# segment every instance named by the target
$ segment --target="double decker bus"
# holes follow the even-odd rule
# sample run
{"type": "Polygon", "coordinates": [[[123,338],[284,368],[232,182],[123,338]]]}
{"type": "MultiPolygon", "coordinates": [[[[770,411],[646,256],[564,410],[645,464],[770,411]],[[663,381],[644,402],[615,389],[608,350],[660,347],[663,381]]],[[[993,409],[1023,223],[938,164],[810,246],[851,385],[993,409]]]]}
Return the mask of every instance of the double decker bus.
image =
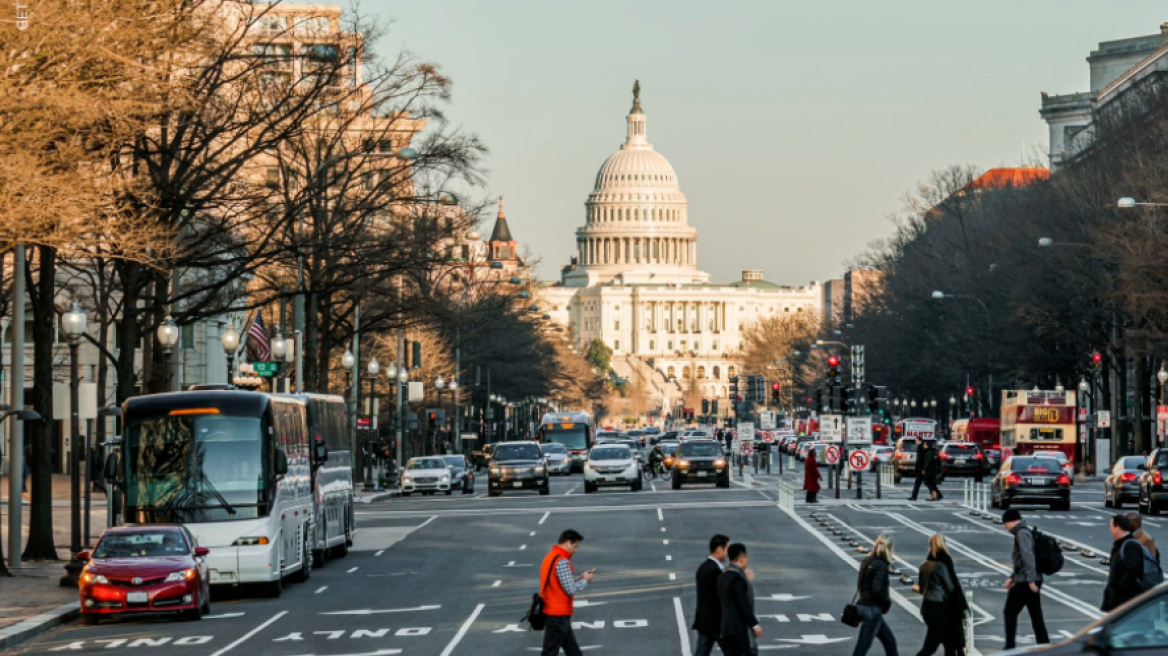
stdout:
{"type": "Polygon", "coordinates": [[[996,419],[974,417],[974,418],[954,420],[951,427],[951,439],[954,441],[976,443],[984,449],[998,449],[1000,444],[1000,421],[996,419]]]}
{"type": "Polygon", "coordinates": [[[117,467],[126,524],[175,523],[186,525],[201,546],[209,549],[210,582],[215,585],[264,583],[272,595],[280,595],[285,577],[308,580],[315,560],[321,563],[330,548],[335,555],[344,555],[353,536],[352,488],[350,468],[342,399],[320,395],[278,395],[230,389],[190,391],[132,397],[124,403],[121,457],[117,467]]]}
{"type": "Polygon", "coordinates": [[[580,411],[547,413],[542,417],[536,438],[541,443],[555,442],[564,445],[569,454],[572,471],[583,471],[585,457],[595,438],[595,427],[593,419],[589,413],[580,411]]]}
{"type": "Polygon", "coordinates": [[[1076,393],[1072,391],[1003,390],[1002,395],[1000,431],[1003,462],[1013,455],[1027,455],[1055,451],[1063,453],[1073,466],[1075,462],[1076,448],[1076,393]]]}

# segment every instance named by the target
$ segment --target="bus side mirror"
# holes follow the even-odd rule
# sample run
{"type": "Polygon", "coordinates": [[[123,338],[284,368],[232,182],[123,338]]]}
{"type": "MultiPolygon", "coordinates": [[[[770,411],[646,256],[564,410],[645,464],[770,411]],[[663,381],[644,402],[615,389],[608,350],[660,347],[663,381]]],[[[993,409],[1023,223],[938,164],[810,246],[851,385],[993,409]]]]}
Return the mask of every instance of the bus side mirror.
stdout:
{"type": "Polygon", "coordinates": [[[118,456],[115,454],[111,454],[106,457],[103,469],[103,474],[105,479],[113,481],[118,479],[119,467],[118,456]]]}
{"type": "Polygon", "coordinates": [[[289,467],[287,455],[283,448],[277,447],[275,451],[274,472],[279,477],[284,477],[288,472],[289,467]]]}
{"type": "Polygon", "coordinates": [[[327,446],[324,440],[319,438],[315,441],[314,448],[314,460],[318,463],[322,463],[328,461],[328,453],[327,446]]]}

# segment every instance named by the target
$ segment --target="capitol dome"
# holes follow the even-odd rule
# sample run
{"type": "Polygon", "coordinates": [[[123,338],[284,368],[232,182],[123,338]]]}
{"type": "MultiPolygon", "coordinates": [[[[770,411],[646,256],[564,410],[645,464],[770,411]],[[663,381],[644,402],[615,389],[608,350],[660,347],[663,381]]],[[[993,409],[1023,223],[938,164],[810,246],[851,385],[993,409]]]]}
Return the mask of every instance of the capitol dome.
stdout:
{"type": "Polygon", "coordinates": [[[627,124],[626,140],[617,151],[607,158],[597,173],[593,189],[586,202],[586,224],[577,230],[577,250],[576,265],[568,277],[576,284],[594,284],[606,282],[618,276],[625,280],[688,282],[704,282],[709,276],[696,268],[696,231],[688,223],[688,203],[680,188],[676,172],[667,159],[653,148],[647,137],[647,117],[640,104],[640,82],[634,86],[633,106],[626,118],[627,124]]]}

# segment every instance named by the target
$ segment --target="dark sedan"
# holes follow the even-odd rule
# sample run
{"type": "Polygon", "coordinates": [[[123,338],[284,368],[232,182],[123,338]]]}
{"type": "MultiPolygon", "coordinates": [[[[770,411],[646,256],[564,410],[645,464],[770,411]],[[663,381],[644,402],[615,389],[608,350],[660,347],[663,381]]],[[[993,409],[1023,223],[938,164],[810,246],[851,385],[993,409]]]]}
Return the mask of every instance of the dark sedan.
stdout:
{"type": "Polygon", "coordinates": [[[443,455],[442,458],[447,464],[451,470],[451,490],[461,489],[464,494],[473,494],[475,487],[475,475],[464,456],[456,455],[443,455]]]}
{"type": "Polygon", "coordinates": [[[1001,450],[996,448],[992,448],[990,449],[983,449],[986,459],[987,473],[996,471],[1000,468],[1001,462],[1001,450]]]}
{"type": "Polygon", "coordinates": [[[1015,456],[1006,461],[991,483],[991,505],[996,508],[1008,509],[1012,504],[1036,504],[1049,505],[1052,510],[1070,510],[1070,480],[1057,459],[1047,456],[1015,456]]]}
{"type": "Polygon", "coordinates": [[[942,478],[950,476],[973,476],[976,482],[981,482],[986,472],[985,457],[977,444],[951,442],[946,444],[939,446],[937,455],[940,461],[942,473],[942,478]]]}
{"type": "Polygon", "coordinates": [[[672,469],[672,489],[679,490],[684,483],[715,483],[717,487],[728,488],[730,484],[728,466],[719,442],[712,440],[689,440],[678,447],[672,469]]]}
{"type": "Polygon", "coordinates": [[[539,445],[532,441],[498,443],[495,447],[492,458],[488,466],[488,496],[493,497],[502,494],[504,490],[527,489],[535,489],[542,495],[550,494],[549,479],[545,460],[539,445]]]}
{"type": "Polygon", "coordinates": [[[1158,515],[1168,502],[1168,448],[1156,448],[1148,458],[1146,468],[1141,474],[1139,480],[1139,497],[1138,502],[1140,510],[1153,515],[1158,515]]]}
{"type": "Polygon", "coordinates": [[[1126,456],[1118,459],[1104,482],[1105,501],[1105,507],[1122,508],[1124,502],[1130,502],[1139,503],[1140,498],[1139,489],[1139,479],[1146,467],[1147,458],[1143,456],[1126,456]]]}
{"type": "Polygon", "coordinates": [[[94,624],[102,617],[130,614],[176,613],[195,621],[210,612],[210,579],[206,558],[210,550],[198,546],[188,531],[179,524],[108,528],[92,552],[79,552],[78,559],[87,562],[80,577],[79,590],[83,624],[94,624]]]}

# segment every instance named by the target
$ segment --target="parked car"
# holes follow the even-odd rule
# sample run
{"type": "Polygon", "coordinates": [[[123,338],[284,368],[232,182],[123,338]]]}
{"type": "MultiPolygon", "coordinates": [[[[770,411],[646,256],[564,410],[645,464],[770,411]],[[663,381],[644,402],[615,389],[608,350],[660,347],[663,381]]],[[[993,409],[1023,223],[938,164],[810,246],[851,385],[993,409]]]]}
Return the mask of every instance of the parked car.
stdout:
{"type": "Polygon", "coordinates": [[[624,444],[609,444],[591,448],[584,471],[584,493],[594,493],[599,487],[612,486],[629,486],[631,491],[639,491],[643,488],[642,469],[633,455],[633,450],[624,444]]]}
{"type": "Polygon", "coordinates": [[[1138,502],[1140,510],[1152,515],[1158,515],[1168,502],[1168,448],[1158,448],[1153,450],[1147,460],[1146,468],[1141,474],[1139,480],[1139,497],[1138,502]]]}
{"type": "Polygon", "coordinates": [[[676,453],[676,458],[672,465],[672,489],[679,491],[684,483],[714,482],[717,487],[730,488],[729,470],[720,444],[713,440],[698,440],[694,439],[681,444],[676,453]]]}
{"type": "Polygon", "coordinates": [[[1045,455],[1035,455],[1015,456],[1006,461],[991,483],[991,505],[996,508],[1007,509],[1014,504],[1040,504],[1049,505],[1052,510],[1070,510],[1070,478],[1064,471],[1059,460],[1045,455]]]}
{"type": "Polygon", "coordinates": [[[541,445],[547,465],[549,475],[571,475],[571,460],[565,446],[559,443],[549,442],[541,445]]]}
{"type": "Polygon", "coordinates": [[[986,472],[985,457],[978,445],[972,443],[954,442],[946,442],[938,445],[938,456],[941,466],[941,478],[962,475],[974,477],[976,482],[981,482],[986,472]]]}
{"type": "Polygon", "coordinates": [[[1139,503],[1140,499],[1140,489],[1139,478],[1146,469],[1148,458],[1143,456],[1124,456],[1117,460],[1104,482],[1105,507],[1122,508],[1124,501],[1139,503]]]}
{"type": "Polygon", "coordinates": [[[467,460],[464,456],[458,455],[445,455],[440,457],[446,462],[451,471],[451,477],[450,481],[451,491],[456,490],[461,490],[463,494],[473,494],[475,487],[475,474],[471,469],[467,460]]]}
{"type": "Polygon", "coordinates": [[[451,471],[445,460],[439,456],[410,458],[400,480],[400,487],[402,496],[407,497],[416,492],[426,495],[432,495],[440,491],[448,495],[452,494],[451,479],[451,471]]]}
{"type": "Polygon", "coordinates": [[[536,489],[541,496],[550,494],[549,477],[544,456],[539,444],[528,441],[498,443],[496,446],[488,470],[488,496],[493,497],[502,494],[504,490],[536,489]]]}
{"type": "Polygon", "coordinates": [[[210,549],[197,546],[196,540],[184,526],[169,524],[152,524],[107,528],[94,550],[78,552],[78,559],[86,563],[80,575],[79,590],[83,624],[96,624],[102,617],[170,613],[181,614],[185,619],[197,620],[210,612],[210,576],[206,558],[210,549]]]}

